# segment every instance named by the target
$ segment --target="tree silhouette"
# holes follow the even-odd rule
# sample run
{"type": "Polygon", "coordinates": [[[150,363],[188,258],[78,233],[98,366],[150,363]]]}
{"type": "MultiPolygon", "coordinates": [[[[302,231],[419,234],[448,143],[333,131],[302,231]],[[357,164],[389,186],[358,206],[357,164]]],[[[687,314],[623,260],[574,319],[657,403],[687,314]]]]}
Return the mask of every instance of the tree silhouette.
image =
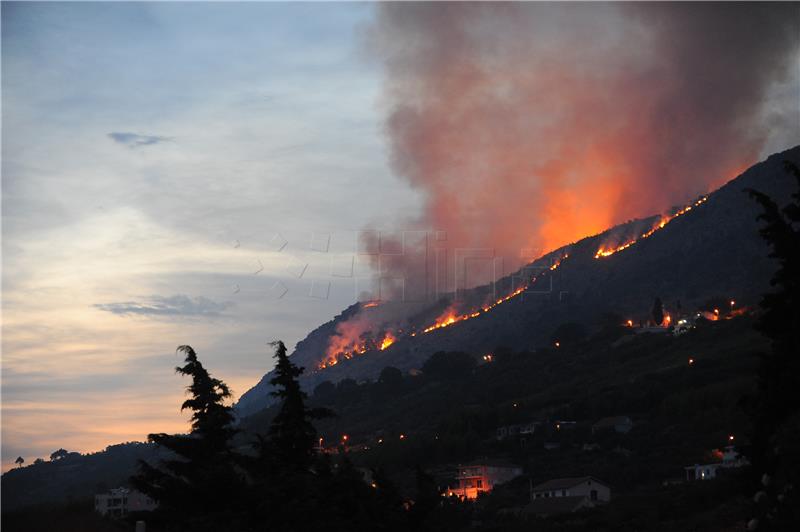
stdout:
{"type": "Polygon", "coordinates": [[[313,456],[317,435],[311,420],[331,416],[331,411],[321,408],[310,409],[306,405],[307,394],[301,389],[298,379],[305,369],[292,364],[286,352],[286,348],[282,341],[274,342],[276,363],[275,375],[270,382],[277,389],[270,393],[281,400],[280,410],[271,423],[268,434],[271,447],[277,458],[282,464],[301,469],[308,467],[313,456]]]}
{"type": "Polygon", "coordinates": [[[66,450],[62,448],[61,448],[51,453],[50,458],[51,461],[57,461],[62,459],[68,456],[69,452],[66,450]]]}
{"type": "Polygon", "coordinates": [[[242,460],[252,484],[248,490],[248,518],[253,527],[261,527],[268,521],[271,530],[296,530],[302,526],[325,527],[326,523],[322,518],[327,501],[324,493],[332,472],[314,456],[318,436],[311,420],[329,415],[328,409],[313,409],[306,406],[306,394],[302,391],[298,378],[304,371],[289,360],[284,343],[277,341],[272,344],[275,348],[274,357],[277,361],[271,383],[275,389],[271,394],[281,400],[278,412],[269,425],[265,436],[259,435],[256,444],[256,456],[242,460]]]}
{"type": "Polygon", "coordinates": [[[20,456],[16,458],[15,463],[18,467],[22,467],[25,461],[21,456],[20,456]]]}
{"type": "Polygon", "coordinates": [[[758,390],[753,406],[754,426],[750,452],[754,475],[753,484],[756,517],[750,522],[750,528],[756,530],[783,530],[790,523],[796,523],[800,518],[797,490],[790,487],[800,479],[796,446],[788,445],[794,438],[781,433],[788,420],[796,416],[800,410],[800,396],[796,393],[800,386],[800,341],[798,335],[800,320],[800,231],[794,227],[800,223],[800,169],[788,161],[785,168],[798,182],[798,190],[792,194],[792,201],[782,209],[767,195],[751,189],[747,191],[761,206],[762,212],[757,219],[765,223],[759,231],[771,248],[770,257],[776,259],[779,266],[771,282],[775,290],[764,295],[760,304],[763,311],[755,327],[772,341],[770,353],[761,353],[758,375],[758,390]]]}
{"type": "Polygon", "coordinates": [[[185,365],[176,369],[177,373],[191,377],[193,382],[186,388],[190,396],[182,405],[181,410],[191,410],[191,431],[188,435],[150,434],[148,440],[173,455],[156,466],[140,461],[138,474],[130,479],[134,487],[158,501],[162,512],[174,521],[187,528],[200,529],[211,529],[221,524],[231,526],[231,508],[236,502],[241,480],[233,467],[234,457],[230,448],[230,441],[236,431],[232,427],[234,417],[231,408],[223,403],[232,395],[225,383],[212,377],[197,358],[195,351],[189,345],[179,346],[178,351],[185,354],[185,365]]]}
{"type": "Polygon", "coordinates": [[[662,325],[664,318],[663,305],[661,299],[658,297],[656,297],[654,303],[652,311],[652,315],[655,325],[658,326],[662,325]]]}

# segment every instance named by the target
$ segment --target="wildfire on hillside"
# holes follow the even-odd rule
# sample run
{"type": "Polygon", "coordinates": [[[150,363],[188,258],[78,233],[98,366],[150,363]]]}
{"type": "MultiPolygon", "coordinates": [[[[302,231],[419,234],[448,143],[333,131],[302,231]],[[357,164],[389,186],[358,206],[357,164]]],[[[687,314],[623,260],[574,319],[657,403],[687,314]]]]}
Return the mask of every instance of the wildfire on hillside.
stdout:
{"type": "MultiPolygon", "coordinates": [[[[379,341],[375,339],[370,331],[374,325],[367,322],[356,320],[355,324],[341,323],[337,326],[337,333],[330,338],[325,358],[318,366],[320,370],[334,365],[343,360],[348,360],[371,351],[383,351],[395,343],[402,336],[407,335],[413,337],[419,333],[415,330],[405,332],[398,330],[394,333],[386,332],[379,341]]],[[[524,293],[541,276],[535,275],[524,284],[506,295],[465,312],[458,310],[452,305],[436,318],[432,324],[424,328],[419,332],[426,334],[475,318],[489,312],[498,306],[524,293]]],[[[628,248],[641,240],[648,238],[673,220],[699,206],[707,200],[706,195],[691,204],[686,206],[669,216],[662,216],[657,223],[637,238],[615,247],[601,246],[594,255],[595,259],[606,257],[628,248]]],[[[555,271],[569,255],[565,254],[554,262],[544,273],[555,271]]],[[[379,306],[379,301],[362,302],[362,309],[379,306]]],[[[671,316],[666,315],[664,320],[670,325],[671,316]]],[[[719,319],[717,315],[711,319],[719,319]]]]}
{"type": "Polygon", "coordinates": [[[650,229],[639,236],[623,244],[613,247],[609,247],[604,244],[598,250],[595,255],[595,259],[607,257],[630,247],[639,241],[647,238],[651,236],[657,231],[665,227],[669,222],[699,206],[707,200],[707,196],[703,196],[692,204],[686,206],[670,216],[662,216],[660,220],[650,229]]]}
{"type": "MultiPolygon", "coordinates": [[[[399,329],[392,331],[386,332],[380,340],[375,340],[370,331],[372,327],[368,321],[355,319],[351,322],[344,322],[337,325],[336,334],[330,337],[325,357],[316,369],[321,370],[335,365],[342,360],[348,360],[371,351],[382,351],[387,349],[403,336],[415,337],[418,333],[414,330],[406,331],[399,329]]],[[[429,333],[482,315],[489,312],[496,307],[520,295],[537,280],[539,276],[533,276],[528,282],[504,296],[462,314],[453,306],[449,307],[429,326],[421,330],[421,334],[429,333]]],[[[569,255],[565,254],[546,269],[551,272],[556,270],[569,255]]],[[[380,305],[376,300],[362,304],[362,308],[368,308],[380,305]]]]}

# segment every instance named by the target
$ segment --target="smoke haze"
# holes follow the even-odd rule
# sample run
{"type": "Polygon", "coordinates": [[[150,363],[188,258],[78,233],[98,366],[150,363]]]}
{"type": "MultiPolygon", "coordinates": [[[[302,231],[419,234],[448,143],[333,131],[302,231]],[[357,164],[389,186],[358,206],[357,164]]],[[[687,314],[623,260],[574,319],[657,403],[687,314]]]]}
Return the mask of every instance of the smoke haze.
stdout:
{"type": "MultiPolygon", "coordinates": [[[[767,142],[788,146],[800,140],[798,111],[796,106],[800,4],[551,4],[442,3],[382,3],[367,38],[369,53],[385,67],[384,105],[393,169],[425,196],[421,218],[404,221],[409,229],[444,230],[451,263],[455,248],[492,249],[503,261],[506,272],[543,253],[623,221],[664,211],[726,182],[759,158],[767,142]],[[776,110],[775,92],[783,94],[776,110]]],[[[430,277],[425,271],[396,257],[379,265],[382,272],[430,277]]]]}

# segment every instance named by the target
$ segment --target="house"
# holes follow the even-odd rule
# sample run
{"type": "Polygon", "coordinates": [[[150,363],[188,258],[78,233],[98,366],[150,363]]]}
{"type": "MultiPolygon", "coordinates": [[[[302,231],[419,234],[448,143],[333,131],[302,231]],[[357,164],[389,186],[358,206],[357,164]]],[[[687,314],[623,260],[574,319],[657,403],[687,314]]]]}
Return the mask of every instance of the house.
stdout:
{"type": "Polygon", "coordinates": [[[133,512],[144,512],[156,510],[157,502],[140,492],[121,487],[112,489],[105,493],[95,495],[95,511],[105,516],[118,517],[123,517],[133,512]]]}
{"type": "Polygon", "coordinates": [[[568,496],[564,497],[542,498],[535,499],[522,509],[522,515],[534,515],[542,517],[568,513],[572,513],[584,508],[591,508],[595,506],[590,499],[584,496],[568,496]]]}
{"type": "Polygon", "coordinates": [[[537,485],[532,488],[531,498],[533,502],[539,499],[545,499],[563,497],[567,498],[572,497],[583,497],[593,504],[605,502],[609,501],[611,497],[611,489],[603,482],[594,477],[588,476],[583,477],[575,477],[554,479],[537,485]]]}
{"type": "Polygon", "coordinates": [[[592,432],[593,434],[607,430],[613,430],[617,433],[622,434],[628,433],[633,427],[633,421],[627,416],[616,416],[612,417],[606,417],[601,419],[592,425],[592,432]]]}
{"type": "Polygon", "coordinates": [[[507,438],[517,436],[524,436],[531,435],[535,432],[536,428],[540,423],[538,422],[528,422],[528,423],[503,426],[496,429],[496,439],[501,441],[507,438]]]}
{"type": "Polygon", "coordinates": [[[716,449],[711,453],[722,461],[708,464],[696,464],[684,467],[687,481],[706,480],[716,478],[719,469],[738,468],[749,464],[748,460],[737,452],[734,445],[730,445],[721,449],[716,449]]]}
{"type": "Polygon", "coordinates": [[[464,465],[459,465],[456,479],[458,483],[458,487],[447,490],[448,496],[456,496],[475,500],[480,492],[490,492],[494,486],[507,482],[523,474],[522,468],[506,462],[493,460],[483,460],[464,465]]]}
{"type": "Polygon", "coordinates": [[[703,464],[705,465],[695,464],[684,468],[686,472],[686,481],[705,480],[716,478],[717,474],[717,470],[723,467],[723,463],[714,463],[712,464],[703,464]]]}

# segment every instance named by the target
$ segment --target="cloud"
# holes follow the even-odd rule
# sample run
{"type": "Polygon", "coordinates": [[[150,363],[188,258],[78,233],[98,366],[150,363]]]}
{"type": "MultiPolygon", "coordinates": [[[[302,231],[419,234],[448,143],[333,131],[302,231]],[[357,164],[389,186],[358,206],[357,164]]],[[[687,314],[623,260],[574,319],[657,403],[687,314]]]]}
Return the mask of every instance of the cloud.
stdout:
{"type": "Polygon", "coordinates": [[[169,137],[153,135],[142,135],[130,132],[112,132],[107,135],[114,141],[132,148],[157,144],[171,140],[169,137]]]}
{"type": "Polygon", "coordinates": [[[185,295],[178,294],[169,297],[153,296],[146,303],[130,301],[126,302],[105,303],[93,304],[95,308],[120,315],[131,315],[136,314],[150,316],[187,316],[216,317],[234,304],[230,302],[217,302],[201,296],[193,298],[185,295]]]}

